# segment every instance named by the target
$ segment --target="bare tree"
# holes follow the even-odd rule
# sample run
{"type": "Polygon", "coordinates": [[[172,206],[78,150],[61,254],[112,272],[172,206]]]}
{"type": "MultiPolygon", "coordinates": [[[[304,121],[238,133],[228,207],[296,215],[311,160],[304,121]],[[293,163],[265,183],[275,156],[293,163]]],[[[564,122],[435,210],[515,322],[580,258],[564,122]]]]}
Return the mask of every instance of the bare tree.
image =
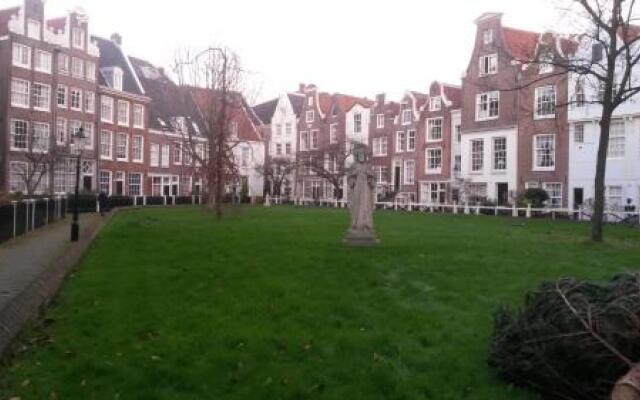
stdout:
{"type": "Polygon", "coordinates": [[[330,144],[309,155],[299,155],[298,164],[300,167],[327,181],[333,186],[335,199],[341,199],[343,196],[343,184],[347,171],[347,166],[352,153],[350,148],[345,149],[341,144],[330,144]]]}
{"type": "Polygon", "coordinates": [[[282,195],[282,186],[285,184],[286,180],[290,178],[297,168],[297,164],[296,160],[290,157],[274,157],[263,164],[256,167],[257,172],[264,177],[265,181],[270,183],[270,195],[282,195]]]}
{"type": "MultiPolygon", "coordinates": [[[[595,104],[601,106],[599,125],[600,132],[596,164],[595,189],[591,236],[592,240],[598,242],[603,241],[603,229],[605,205],[605,180],[609,142],[609,133],[613,115],[620,105],[630,100],[640,92],[640,80],[634,71],[640,59],[640,27],[634,25],[637,19],[636,0],[558,0],[554,1],[563,15],[563,24],[575,34],[567,34],[559,43],[562,55],[549,57],[550,52],[538,52],[533,59],[515,60],[523,64],[550,65],[557,68],[553,75],[568,75],[569,92],[573,96],[564,104],[558,104],[558,107],[566,106],[595,104]]],[[[517,89],[537,83],[537,78],[517,87],[517,89]]]]}
{"type": "Polygon", "coordinates": [[[195,138],[188,127],[184,131],[184,151],[189,152],[194,162],[203,170],[207,206],[215,209],[217,218],[222,218],[222,204],[226,186],[237,179],[238,173],[233,150],[240,142],[237,138],[238,124],[233,118],[245,105],[242,95],[243,72],[238,56],[228,48],[212,47],[192,57],[188,51],[177,54],[174,68],[182,93],[184,102],[195,102],[202,120],[202,135],[208,139],[205,143],[195,138]]]}
{"type": "Polygon", "coordinates": [[[50,193],[52,191],[50,175],[54,173],[56,165],[63,159],[62,149],[55,145],[54,139],[47,136],[41,133],[37,133],[32,122],[26,136],[27,140],[26,146],[26,150],[23,155],[25,161],[18,169],[11,172],[17,175],[24,186],[27,195],[32,196],[38,191],[50,193]]]}

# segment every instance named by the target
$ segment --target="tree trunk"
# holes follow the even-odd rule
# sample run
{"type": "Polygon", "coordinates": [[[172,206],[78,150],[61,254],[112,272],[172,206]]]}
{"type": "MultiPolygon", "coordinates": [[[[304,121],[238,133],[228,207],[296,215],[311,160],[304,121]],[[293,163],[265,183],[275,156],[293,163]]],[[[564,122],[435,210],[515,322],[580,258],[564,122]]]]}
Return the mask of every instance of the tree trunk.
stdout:
{"type": "Polygon", "coordinates": [[[604,211],[605,195],[605,178],[609,139],[609,132],[611,121],[612,110],[603,106],[602,117],[600,123],[600,134],[599,147],[597,156],[597,160],[595,182],[595,186],[594,207],[592,219],[592,228],[591,237],[594,242],[603,242],[603,236],[604,211]]]}

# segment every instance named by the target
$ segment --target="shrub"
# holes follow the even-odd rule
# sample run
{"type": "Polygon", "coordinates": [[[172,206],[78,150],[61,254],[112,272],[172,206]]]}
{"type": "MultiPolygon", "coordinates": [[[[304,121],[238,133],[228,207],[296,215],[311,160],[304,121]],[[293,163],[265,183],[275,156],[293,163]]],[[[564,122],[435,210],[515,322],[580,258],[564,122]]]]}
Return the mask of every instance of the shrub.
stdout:
{"type": "Polygon", "coordinates": [[[523,195],[524,200],[534,208],[540,208],[544,207],[544,203],[549,199],[548,193],[544,189],[538,188],[530,188],[526,189],[523,195]]]}
{"type": "Polygon", "coordinates": [[[630,370],[632,363],[640,359],[640,274],[624,274],[614,277],[607,285],[569,279],[543,283],[538,289],[528,294],[523,308],[515,311],[505,308],[499,309],[495,315],[495,327],[490,347],[489,364],[497,373],[499,377],[518,386],[530,388],[539,392],[547,399],[607,399],[616,381],[630,370]]]}

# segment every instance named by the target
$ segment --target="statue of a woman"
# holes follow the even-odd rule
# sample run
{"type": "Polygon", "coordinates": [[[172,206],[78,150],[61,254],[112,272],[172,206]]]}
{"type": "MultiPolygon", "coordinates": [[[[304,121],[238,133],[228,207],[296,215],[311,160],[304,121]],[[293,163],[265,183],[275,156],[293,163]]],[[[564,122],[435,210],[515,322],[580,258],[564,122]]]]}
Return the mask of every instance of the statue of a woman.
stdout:
{"type": "Polygon", "coordinates": [[[351,226],[345,238],[345,242],[352,245],[370,246],[378,243],[374,229],[373,215],[374,209],[374,179],[368,157],[367,149],[365,145],[356,145],[354,149],[354,165],[350,168],[348,176],[349,196],[349,209],[351,217],[351,226]]]}

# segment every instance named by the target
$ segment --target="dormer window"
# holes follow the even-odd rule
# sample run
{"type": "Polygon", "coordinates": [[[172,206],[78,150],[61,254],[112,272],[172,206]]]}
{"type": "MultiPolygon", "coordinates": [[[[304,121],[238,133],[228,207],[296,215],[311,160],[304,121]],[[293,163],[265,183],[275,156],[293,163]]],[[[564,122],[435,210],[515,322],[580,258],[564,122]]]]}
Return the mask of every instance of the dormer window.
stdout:
{"type": "Polygon", "coordinates": [[[493,31],[492,29],[488,29],[483,32],[483,43],[486,45],[493,43],[493,31]]]}
{"type": "Polygon", "coordinates": [[[32,39],[39,40],[40,40],[41,36],[41,25],[40,21],[35,20],[31,19],[28,19],[27,24],[27,36],[32,39]]]}
{"type": "Polygon", "coordinates": [[[101,70],[107,82],[111,88],[119,91],[123,91],[123,70],[119,67],[109,67],[107,68],[102,68],[101,70]]]}
{"type": "Polygon", "coordinates": [[[85,39],[85,32],[82,28],[78,27],[74,27],[72,33],[72,44],[74,48],[83,49],[84,49],[85,39]]]}
{"type": "Polygon", "coordinates": [[[552,53],[550,52],[543,52],[539,57],[539,73],[541,74],[545,74],[553,72],[553,64],[554,58],[552,53]]]}
{"type": "Polygon", "coordinates": [[[411,123],[413,118],[413,116],[412,111],[408,103],[406,103],[401,106],[403,107],[402,114],[402,125],[407,125],[411,123]]]}
{"type": "Polygon", "coordinates": [[[430,111],[440,111],[442,108],[442,99],[439,97],[435,97],[430,100],[430,111]]]}
{"type": "Polygon", "coordinates": [[[307,102],[308,106],[313,106],[313,98],[314,97],[310,96],[307,98],[307,102]]]}

